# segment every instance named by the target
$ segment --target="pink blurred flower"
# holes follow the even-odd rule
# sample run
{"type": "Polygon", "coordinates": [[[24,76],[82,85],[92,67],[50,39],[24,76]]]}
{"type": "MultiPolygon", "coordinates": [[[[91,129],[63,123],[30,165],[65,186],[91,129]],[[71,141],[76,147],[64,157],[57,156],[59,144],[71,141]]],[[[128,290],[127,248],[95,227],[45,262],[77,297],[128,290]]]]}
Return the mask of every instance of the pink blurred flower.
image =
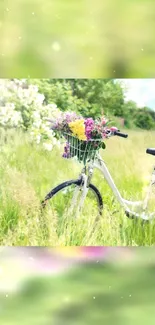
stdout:
{"type": "Polygon", "coordinates": [[[108,121],[109,120],[104,117],[102,117],[101,122],[102,125],[106,125],[108,121]]]}
{"type": "Polygon", "coordinates": [[[114,131],[118,131],[118,128],[113,126],[113,127],[110,128],[110,130],[114,132],[114,131]]]}

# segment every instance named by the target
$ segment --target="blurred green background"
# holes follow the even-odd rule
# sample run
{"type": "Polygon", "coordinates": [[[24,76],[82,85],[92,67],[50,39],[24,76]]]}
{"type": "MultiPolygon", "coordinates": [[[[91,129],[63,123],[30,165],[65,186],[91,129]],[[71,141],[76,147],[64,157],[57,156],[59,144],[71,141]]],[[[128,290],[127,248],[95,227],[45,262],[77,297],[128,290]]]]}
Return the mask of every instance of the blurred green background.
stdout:
{"type": "MultiPolygon", "coordinates": [[[[4,325],[88,325],[100,325],[104,324],[109,325],[147,325],[145,324],[154,325],[155,313],[154,305],[155,303],[155,267],[154,248],[131,248],[130,254],[128,248],[124,248],[117,254],[117,258],[114,262],[115,248],[112,248],[113,254],[113,258],[106,260],[93,260],[86,263],[78,263],[66,272],[49,276],[45,275],[39,276],[37,274],[22,281],[17,291],[4,291],[0,290],[0,322],[4,325]]],[[[19,253],[13,254],[16,248],[12,248],[12,254],[13,258],[9,257],[0,259],[1,265],[7,260],[7,267],[10,271],[11,276],[11,269],[15,269],[15,264],[18,256],[18,268],[23,262],[19,253]]],[[[41,255],[40,253],[40,265],[46,251],[41,255]]],[[[59,262],[64,263],[64,257],[59,258],[59,262]]],[[[35,260],[38,254],[31,253],[35,260]]],[[[25,254],[25,261],[29,258],[25,254]]],[[[18,271],[16,277],[20,274],[18,271]]],[[[31,247],[28,251],[32,251],[31,247]]],[[[24,271],[26,274],[26,266],[24,271]]]]}
{"type": "Polygon", "coordinates": [[[155,4],[154,0],[119,0],[115,1],[111,0],[102,1],[84,0],[14,0],[0,0],[0,77],[4,77],[8,78],[15,77],[63,77],[70,77],[74,78],[79,77],[112,77],[116,78],[141,77],[154,77],[155,73],[155,38],[154,34],[155,26],[155,4]]]}

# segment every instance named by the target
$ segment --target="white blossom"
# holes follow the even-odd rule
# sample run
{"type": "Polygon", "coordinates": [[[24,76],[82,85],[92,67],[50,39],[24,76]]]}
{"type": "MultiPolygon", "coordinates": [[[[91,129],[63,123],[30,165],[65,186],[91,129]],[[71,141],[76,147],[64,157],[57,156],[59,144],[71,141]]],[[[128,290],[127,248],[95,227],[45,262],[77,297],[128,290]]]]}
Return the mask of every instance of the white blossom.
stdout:
{"type": "Polygon", "coordinates": [[[24,112],[29,119],[29,127],[28,131],[33,141],[35,141],[38,145],[42,143],[45,150],[52,150],[54,145],[60,146],[60,143],[56,139],[52,130],[50,130],[50,125],[44,118],[56,119],[62,115],[61,111],[57,107],[55,103],[53,103],[46,105],[44,103],[45,96],[39,92],[37,85],[28,85],[26,79],[16,79],[12,80],[8,79],[0,79],[0,126],[11,127],[25,127],[24,112]]]}
{"type": "Polygon", "coordinates": [[[36,138],[36,143],[39,144],[41,139],[41,135],[37,135],[36,138]]]}
{"type": "Polygon", "coordinates": [[[53,147],[52,143],[43,143],[43,146],[45,150],[51,151],[53,147]]]}

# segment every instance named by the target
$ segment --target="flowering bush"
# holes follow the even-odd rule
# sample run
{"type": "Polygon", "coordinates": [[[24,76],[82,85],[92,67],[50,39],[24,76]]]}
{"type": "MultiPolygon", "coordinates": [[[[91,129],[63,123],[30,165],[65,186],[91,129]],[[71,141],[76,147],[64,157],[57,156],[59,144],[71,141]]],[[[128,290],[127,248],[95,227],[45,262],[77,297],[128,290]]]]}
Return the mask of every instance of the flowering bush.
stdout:
{"type": "Polygon", "coordinates": [[[22,126],[22,118],[21,113],[15,110],[15,106],[14,103],[6,103],[5,106],[1,106],[0,109],[0,125],[4,127],[17,127],[22,126]]]}
{"type": "Polygon", "coordinates": [[[32,140],[38,144],[43,142],[43,147],[47,150],[52,150],[54,144],[59,144],[59,143],[54,136],[53,132],[49,128],[47,123],[44,119],[45,117],[56,118],[60,115],[60,111],[54,103],[52,104],[45,105],[44,100],[44,95],[39,93],[37,85],[28,85],[27,79],[13,79],[15,80],[7,79],[0,79],[0,126],[7,128],[21,128],[30,132],[32,140]]]}
{"type": "Polygon", "coordinates": [[[56,133],[56,137],[63,136],[66,138],[67,142],[64,148],[64,152],[63,157],[66,158],[77,157],[79,161],[83,161],[85,163],[89,158],[94,159],[97,151],[101,148],[105,149],[105,145],[103,141],[107,136],[107,129],[108,121],[104,116],[100,119],[96,120],[89,118],[84,119],[80,116],[78,116],[74,113],[66,113],[68,114],[63,113],[52,125],[52,130],[56,133]]]}
{"type": "Polygon", "coordinates": [[[80,142],[75,145],[75,140],[72,144],[73,139],[67,139],[67,143],[65,147],[64,157],[77,156],[79,160],[81,160],[83,153],[89,150],[91,152],[97,150],[101,147],[106,147],[102,141],[105,136],[104,131],[108,121],[104,118],[95,121],[91,118],[84,118],[81,116],[77,116],[75,112],[69,113],[71,112],[63,113],[58,109],[55,103],[47,104],[44,94],[39,93],[37,85],[29,84],[28,80],[24,79],[0,79],[0,126],[7,128],[21,128],[31,134],[31,139],[38,144],[42,143],[45,150],[52,150],[54,145],[59,145],[59,140],[58,133],[67,133],[75,137],[80,142]],[[49,126],[46,120],[48,118],[55,120],[52,130],[49,129],[49,126]],[[71,151],[71,146],[74,147],[74,155],[71,151]],[[92,140],[96,140],[95,142],[91,142],[92,140]]]}

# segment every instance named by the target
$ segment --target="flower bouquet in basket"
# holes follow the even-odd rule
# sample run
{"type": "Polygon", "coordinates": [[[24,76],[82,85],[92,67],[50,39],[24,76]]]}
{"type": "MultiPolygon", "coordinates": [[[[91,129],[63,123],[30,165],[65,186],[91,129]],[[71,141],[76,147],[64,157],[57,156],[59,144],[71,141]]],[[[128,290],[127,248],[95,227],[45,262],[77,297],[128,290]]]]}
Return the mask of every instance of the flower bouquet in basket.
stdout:
{"type": "Polygon", "coordinates": [[[96,155],[100,148],[105,148],[105,145],[103,141],[106,137],[106,133],[108,121],[105,117],[101,117],[100,119],[96,120],[89,118],[85,118],[78,116],[74,113],[67,113],[65,114],[61,114],[60,118],[55,121],[52,126],[52,129],[55,133],[56,137],[63,136],[66,140],[66,144],[64,150],[63,157],[68,158],[77,157],[78,161],[85,164],[87,160],[94,160],[96,155]]]}

